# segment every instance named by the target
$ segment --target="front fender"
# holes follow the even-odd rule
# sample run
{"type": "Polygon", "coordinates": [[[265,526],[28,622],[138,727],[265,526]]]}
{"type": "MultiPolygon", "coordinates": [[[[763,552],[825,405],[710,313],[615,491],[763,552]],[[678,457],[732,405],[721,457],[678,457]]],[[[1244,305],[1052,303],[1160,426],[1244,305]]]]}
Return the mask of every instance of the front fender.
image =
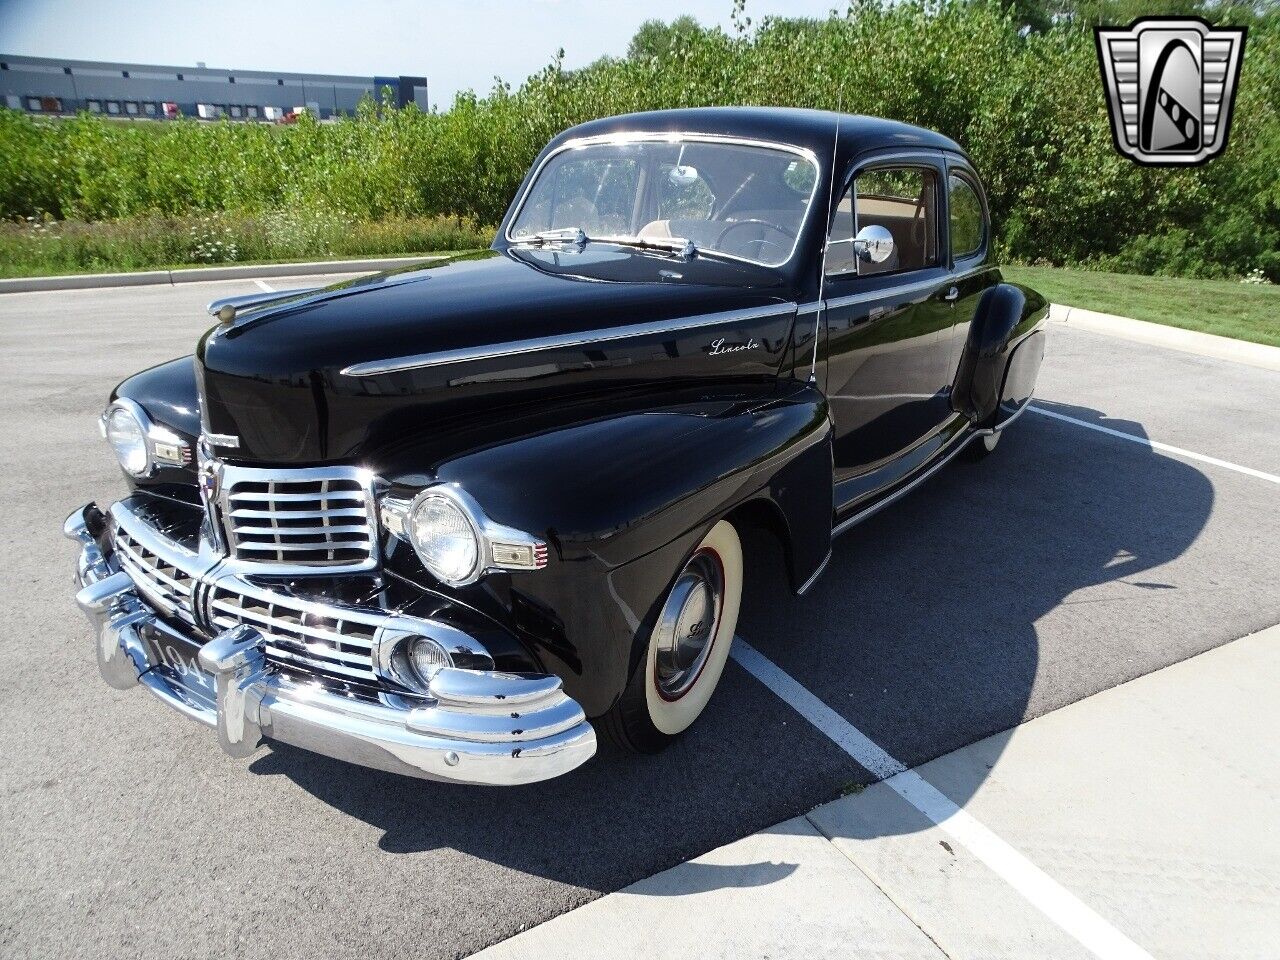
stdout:
{"type": "MultiPolygon", "coordinates": [[[[193,451],[200,434],[200,420],[198,394],[193,357],[186,356],[140,371],[121,382],[111,393],[109,402],[121,397],[132,400],[141,406],[153,421],[174,431],[184,439],[193,451]]],[[[186,500],[195,498],[195,463],[187,467],[159,466],[151,476],[144,479],[125,477],[131,487],[170,487],[186,500]]]]}
{"type": "Polygon", "coordinates": [[[813,388],[801,387],[793,396],[754,406],[709,402],[647,413],[622,415],[563,428],[476,451],[437,465],[435,477],[464,487],[495,521],[534,533],[552,545],[552,560],[543,571],[509,576],[509,607],[521,633],[547,667],[563,676],[567,690],[593,717],[605,712],[622,692],[637,660],[636,637],[646,637],[666,592],[685,559],[714,522],[739,507],[759,501],[780,518],[793,584],[803,583],[816,572],[829,551],[832,510],[830,423],[825,399],[813,388]]]}

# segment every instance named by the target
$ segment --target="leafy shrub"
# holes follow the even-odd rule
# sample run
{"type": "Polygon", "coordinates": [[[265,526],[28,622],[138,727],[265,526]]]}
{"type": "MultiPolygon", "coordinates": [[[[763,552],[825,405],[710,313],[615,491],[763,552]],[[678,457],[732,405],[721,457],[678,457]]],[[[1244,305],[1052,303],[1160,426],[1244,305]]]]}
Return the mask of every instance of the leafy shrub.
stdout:
{"type": "MultiPolygon", "coordinates": [[[[347,225],[453,216],[484,224],[497,223],[533,159],[548,139],[564,128],[597,117],[658,108],[741,103],[841,109],[896,118],[940,130],[970,150],[990,192],[1000,254],[1007,259],[1205,276],[1242,275],[1257,269],[1280,281],[1280,10],[1273,4],[1219,4],[1216,16],[1252,19],[1229,147],[1223,156],[1198,169],[1149,169],[1119,156],[1113,149],[1092,34],[1084,17],[1066,18],[1026,37],[998,2],[951,0],[853,1],[847,15],[820,20],[767,20],[750,28],[737,1],[734,36],[682,19],[669,27],[643,29],[629,56],[567,72],[558,59],[516,89],[501,83],[486,97],[461,93],[448,111],[428,113],[365,101],[354,116],[326,124],[307,117],[288,127],[189,120],[161,123],[123,122],[90,116],[51,122],[0,109],[0,216],[93,220],[220,213],[253,218],[281,249],[339,251],[347,225]]],[[[403,233],[391,227],[378,242],[403,233]]]]}
{"type": "Polygon", "coordinates": [[[14,276],[100,271],[120,271],[199,264],[296,260],[331,257],[393,256],[407,253],[485,248],[492,241],[493,230],[459,218],[389,218],[379,221],[349,221],[333,214],[302,214],[283,210],[254,215],[215,212],[191,218],[146,215],[115,221],[48,221],[34,218],[12,223],[0,223],[0,276],[14,276]]]}

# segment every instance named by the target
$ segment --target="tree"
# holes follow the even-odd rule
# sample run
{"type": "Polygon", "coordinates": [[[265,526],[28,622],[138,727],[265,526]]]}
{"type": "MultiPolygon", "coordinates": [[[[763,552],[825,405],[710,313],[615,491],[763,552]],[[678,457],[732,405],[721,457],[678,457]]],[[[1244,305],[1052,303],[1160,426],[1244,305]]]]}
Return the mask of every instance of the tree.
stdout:
{"type": "Polygon", "coordinates": [[[669,23],[665,23],[659,20],[648,20],[640,26],[630,42],[627,54],[628,59],[637,60],[653,58],[661,60],[671,57],[680,48],[695,40],[704,33],[704,29],[695,18],[689,15],[684,15],[669,23]]]}

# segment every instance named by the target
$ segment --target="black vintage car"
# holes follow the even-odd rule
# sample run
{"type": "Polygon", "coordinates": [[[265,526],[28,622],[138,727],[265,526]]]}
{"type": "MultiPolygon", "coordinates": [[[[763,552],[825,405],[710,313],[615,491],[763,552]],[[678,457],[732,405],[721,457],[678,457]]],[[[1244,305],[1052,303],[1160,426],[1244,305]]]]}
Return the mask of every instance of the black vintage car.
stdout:
{"type": "Polygon", "coordinates": [[[515,198],[490,250],[320,289],[232,298],[209,306],[217,321],[190,356],[136,374],[119,385],[101,419],[131,492],[104,511],[90,503],[67,519],[66,534],[80,543],[77,601],[95,625],[100,672],[114,688],[141,685],[177,710],[216,729],[224,749],[241,756],[271,738],[371,767],[459,783],[516,784],[561,775],[594,755],[597,729],[634,751],[657,751],[694,722],[715,690],[733,640],[745,565],[740,531],[760,525],[780,539],[792,588],[803,594],[827,564],[834,536],[908,491],[956,454],[985,455],[1030,399],[1043,352],[1044,299],[1007,282],[990,260],[990,230],[982,183],[962,149],[940,134],[876,118],[782,109],[697,109],[608,118],[567,130],[544,149],[515,198]]]}

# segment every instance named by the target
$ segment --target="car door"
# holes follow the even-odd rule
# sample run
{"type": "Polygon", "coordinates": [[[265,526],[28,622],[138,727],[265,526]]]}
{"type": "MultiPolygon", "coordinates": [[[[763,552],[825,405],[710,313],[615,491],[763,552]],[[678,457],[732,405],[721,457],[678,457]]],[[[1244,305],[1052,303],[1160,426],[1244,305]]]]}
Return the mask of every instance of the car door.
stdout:
{"type": "Polygon", "coordinates": [[[953,311],[951,273],[942,246],[941,218],[944,214],[945,163],[939,151],[885,154],[859,161],[851,171],[836,211],[824,263],[823,293],[826,334],[826,388],[834,424],[834,463],[837,482],[872,472],[944,425],[952,415],[950,397],[953,311]],[[858,231],[872,225],[884,226],[894,236],[893,248],[888,258],[876,264],[855,252],[858,231]]]}

